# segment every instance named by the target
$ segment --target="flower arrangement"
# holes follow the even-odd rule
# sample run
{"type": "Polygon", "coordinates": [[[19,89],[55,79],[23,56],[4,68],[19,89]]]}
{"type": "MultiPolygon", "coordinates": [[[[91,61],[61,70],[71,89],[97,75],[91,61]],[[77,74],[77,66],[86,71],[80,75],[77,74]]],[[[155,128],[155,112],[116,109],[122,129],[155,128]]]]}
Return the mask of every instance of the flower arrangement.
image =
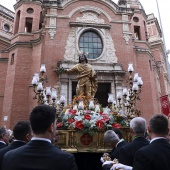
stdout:
{"type": "Polygon", "coordinates": [[[83,96],[78,98],[76,96],[73,100],[74,107],[70,107],[70,105],[59,113],[58,117],[57,128],[60,129],[69,129],[81,131],[84,133],[92,133],[98,131],[106,130],[114,128],[120,128],[123,126],[127,126],[124,117],[119,113],[111,111],[109,108],[102,108],[96,101],[93,105],[93,102],[89,101],[86,97],[83,96]]]}

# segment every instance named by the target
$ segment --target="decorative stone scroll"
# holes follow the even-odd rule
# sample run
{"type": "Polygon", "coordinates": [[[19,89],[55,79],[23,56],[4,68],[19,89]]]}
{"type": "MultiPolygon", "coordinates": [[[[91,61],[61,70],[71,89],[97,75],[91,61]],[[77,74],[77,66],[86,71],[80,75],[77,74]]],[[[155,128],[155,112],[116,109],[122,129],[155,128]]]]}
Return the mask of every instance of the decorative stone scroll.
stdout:
{"type": "Polygon", "coordinates": [[[105,39],[106,37],[106,59],[108,63],[117,63],[117,58],[115,52],[116,51],[114,47],[114,43],[110,34],[109,30],[106,30],[105,39]]]}
{"type": "Polygon", "coordinates": [[[70,33],[68,37],[67,42],[65,49],[66,49],[65,51],[64,58],[65,60],[74,61],[75,61],[76,46],[76,36],[75,31],[76,33],[76,28],[74,27],[72,27],[70,33]]]}
{"type": "Polygon", "coordinates": [[[103,24],[104,22],[104,20],[103,19],[99,19],[97,16],[97,14],[90,12],[85,12],[87,13],[83,13],[83,17],[78,17],[76,20],[76,22],[91,23],[103,24]]]}
{"type": "Polygon", "coordinates": [[[49,20],[50,18],[49,27],[48,25],[49,31],[48,32],[50,36],[50,39],[53,40],[56,33],[56,25],[57,27],[56,22],[56,18],[57,10],[52,8],[50,10],[50,16],[49,20]]]}
{"type": "Polygon", "coordinates": [[[122,21],[124,21],[123,26],[123,37],[127,45],[129,44],[129,41],[131,37],[130,36],[131,34],[129,28],[129,24],[125,22],[128,22],[128,15],[122,15],[122,21]]]}
{"type": "Polygon", "coordinates": [[[50,39],[54,39],[54,37],[56,33],[56,29],[49,29],[48,33],[50,34],[50,39]]]}
{"type": "Polygon", "coordinates": [[[129,44],[130,36],[129,34],[124,33],[124,36],[123,37],[127,45],[129,44]]]}

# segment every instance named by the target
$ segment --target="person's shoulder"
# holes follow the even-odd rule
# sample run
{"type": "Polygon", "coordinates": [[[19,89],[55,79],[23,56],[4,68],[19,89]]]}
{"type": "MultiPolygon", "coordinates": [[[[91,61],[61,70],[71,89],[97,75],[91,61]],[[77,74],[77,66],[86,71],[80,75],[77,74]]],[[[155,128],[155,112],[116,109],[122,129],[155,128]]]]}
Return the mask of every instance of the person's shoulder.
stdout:
{"type": "Polygon", "coordinates": [[[143,145],[144,146],[150,143],[148,142],[149,143],[145,142],[147,144],[143,144],[143,142],[141,141],[138,142],[137,140],[133,140],[132,142],[127,143],[121,147],[121,150],[127,150],[125,151],[131,150],[135,147],[143,145]],[[140,142],[141,142],[141,143],[140,144],[140,142]]]}
{"type": "Polygon", "coordinates": [[[121,147],[124,148],[129,148],[133,146],[135,144],[132,142],[127,142],[121,147]]]}
{"type": "Polygon", "coordinates": [[[4,154],[6,152],[10,150],[10,145],[1,149],[0,150],[0,156],[4,154]]]}
{"type": "Polygon", "coordinates": [[[154,151],[154,150],[151,145],[147,145],[140,148],[140,149],[136,151],[135,156],[137,155],[141,155],[142,154],[147,156],[148,154],[152,154],[150,153],[154,151]]]}
{"type": "Polygon", "coordinates": [[[57,152],[55,153],[65,156],[72,157],[74,155],[72,154],[62,150],[57,147],[54,146],[53,148],[53,152],[57,152]]]}
{"type": "Polygon", "coordinates": [[[145,137],[138,137],[134,139],[132,143],[135,144],[142,144],[146,145],[150,143],[149,142],[145,137]]]}
{"type": "Polygon", "coordinates": [[[124,145],[120,147],[120,151],[121,153],[125,152],[129,152],[133,147],[133,144],[131,143],[128,143],[124,144],[124,145]]]}
{"type": "Polygon", "coordinates": [[[15,150],[16,150],[18,149],[14,149],[12,150],[7,151],[9,152],[4,153],[4,160],[6,158],[10,158],[14,156],[15,157],[16,157],[15,150]]]}
{"type": "Polygon", "coordinates": [[[117,148],[120,148],[127,144],[127,142],[125,141],[120,141],[122,142],[118,143],[117,148]]]}
{"type": "Polygon", "coordinates": [[[24,152],[24,148],[28,146],[27,145],[23,145],[23,146],[18,147],[11,150],[11,148],[5,155],[9,154],[7,155],[14,155],[24,152]]]}
{"type": "Polygon", "coordinates": [[[124,140],[120,142],[122,145],[127,145],[128,143],[128,142],[124,140]]]}
{"type": "Polygon", "coordinates": [[[4,149],[2,148],[7,147],[7,145],[1,142],[0,143],[0,149],[4,149]]]}

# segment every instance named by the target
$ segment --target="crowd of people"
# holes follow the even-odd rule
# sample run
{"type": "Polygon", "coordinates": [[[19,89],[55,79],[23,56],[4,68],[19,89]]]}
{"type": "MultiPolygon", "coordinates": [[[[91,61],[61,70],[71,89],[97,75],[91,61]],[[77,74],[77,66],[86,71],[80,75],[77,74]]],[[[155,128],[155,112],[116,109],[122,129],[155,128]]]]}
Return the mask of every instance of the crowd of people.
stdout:
{"type": "MultiPolygon", "coordinates": [[[[13,129],[12,138],[11,138],[10,133],[6,128],[2,127],[0,129],[0,170],[74,170],[78,170],[74,155],[64,151],[60,148],[54,146],[54,143],[58,141],[59,137],[58,132],[56,129],[56,109],[53,107],[45,105],[36,106],[30,113],[29,122],[25,121],[20,121],[16,123],[13,129]]],[[[123,135],[120,129],[107,130],[104,134],[104,142],[113,148],[111,153],[107,153],[111,160],[105,160],[101,156],[101,165],[103,170],[115,170],[119,169],[124,170],[170,170],[170,160],[169,126],[167,117],[162,114],[156,114],[150,119],[148,127],[147,127],[145,118],[139,117],[133,118],[130,122],[130,131],[132,142],[129,143],[124,140],[123,135]],[[146,131],[148,135],[146,139],[146,131]],[[114,162],[115,158],[118,162],[114,162]]]]}
{"type": "Polygon", "coordinates": [[[167,117],[162,114],[156,114],[150,119],[148,127],[146,127],[146,121],[144,118],[140,117],[133,118],[130,122],[130,133],[132,138],[132,142],[120,145],[121,141],[118,135],[111,130],[105,132],[104,139],[109,145],[113,147],[113,149],[110,156],[114,159],[114,158],[118,159],[119,164],[112,161],[108,161],[102,162],[103,170],[118,170],[116,169],[126,170],[170,170],[170,161],[169,163],[170,155],[169,130],[169,123],[167,117]],[[146,128],[148,135],[146,137],[146,128]]]}
{"type": "Polygon", "coordinates": [[[14,139],[11,144],[7,146],[9,142],[9,134],[5,128],[1,128],[0,133],[0,140],[4,148],[0,150],[0,170],[57,170],[55,169],[62,170],[78,170],[75,160],[74,155],[61,150],[61,149],[52,144],[57,140],[58,140],[58,136],[56,130],[56,109],[53,107],[45,105],[41,105],[36,107],[31,111],[29,121],[30,123],[22,121],[17,123],[14,127],[13,131],[14,139]]]}

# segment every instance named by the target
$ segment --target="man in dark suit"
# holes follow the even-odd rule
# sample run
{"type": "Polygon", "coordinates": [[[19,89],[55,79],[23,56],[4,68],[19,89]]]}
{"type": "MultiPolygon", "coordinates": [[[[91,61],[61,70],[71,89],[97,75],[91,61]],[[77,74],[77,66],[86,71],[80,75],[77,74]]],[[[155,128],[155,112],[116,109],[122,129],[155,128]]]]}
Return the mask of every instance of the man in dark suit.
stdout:
{"type": "Polygon", "coordinates": [[[114,158],[119,159],[119,154],[121,147],[122,147],[126,144],[128,143],[124,140],[122,132],[120,129],[113,129],[113,130],[117,135],[119,139],[119,141],[116,145],[112,150],[111,153],[111,157],[113,161],[114,158]],[[117,155],[118,153],[118,157],[117,155]]]}
{"type": "Polygon", "coordinates": [[[162,114],[158,114],[160,115],[154,115],[150,120],[149,124],[148,131],[151,137],[150,145],[147,146],[142,148],[136,153],[134,161],[133,170],[147,170],[145,169],[154,170],[161,170],[159,169],[166,170],[170,170],[170,145],[167,140],[166,137],[169,131],[168,124],[168,119],[162,114]]]}
{"type": "MultiPolygon", "coordinates": [[[[109,130],[105,132],[104,135],[104,139],[105,143],[106,143],[113,148],[110,155],[111,160],[112,160],[116,159],[114,158],[119,159],[119,152],[121,147],[125,145],[126,145],[126,143],[123,139],[119,139],[118,135],[112,130],[109,130]]],[[[109,165],[113,163],[114,162],[105,161],[107,162],[104,162],[102,166],[103,166],[103,170],[109,170],[111,166],[109,165]]]]}
{"type": "Polygon", "coordinates": [[[123,138],[122,131],[121,133],[120,129],[113,129],[113,130],[116,134],[118,136],[119,140],[114,147],[114,145],[112,145],[113,148],[110,155],[111,159],[113,160],[116,159],[114,158],[119,159],[119,154],[121,147],[127,144],[127,143],[123,138]]]}
{"type": "Polygon", "coordinates": [[[0,129],[0,149],[4,148],[5,147],[9,144],[9,141],[10,137],[8,132],[6,128],[2,127],[0,129]]]}
{"type": "Polygon", "coordinates": [[[2,169],[3,158],[4,158],[5,153],[6,153],[11,150],[15,149],[24,145],[29,141],[30,141],[31,137],[31,130],[30,123],[25,121],[20,121],[16,123],[13,129],[14,140],[11,144],[4,148],[0,150],[0,170],[2,169]]]}
{"type": "Polygon", "coordinates": [[[150,135],[151,139],[150,144],[147,146],[143,147],[136,152],[134,160],[133,169],[132,167],[121,164],[117,164],[112,166],[111,170],[119,169],[119,168],[123,170],[170,170],[170,145],[167,140],[166,137],[169,131],[168,124],[168,119],[162,114],[156,114],[158,115],[154,115],[150,120],[148,128],[148,131],[150,135]]]}
{"type": "Polygon", "coordinates": [[[132,142],[122,147],[121,147],[119,155],[119,163],[125,164],[126,165],[133,166],[134,154],[135,156],[136,151],[140,149],[140,148],[149,144],[149,141],[144,137],[146,130],[146,120],[144,118],[140,117],[135,117],[137,118],[133,118],[130,122],[130,131],[132,138],[132,142]]]}
{"type": "Polygon", "coordinates": [[[77,170],[77,166],[76,165],[74,156],[71,154],[63,151],[54,146],[51,142],[53,139],[56,132],[56,110],[54,107],[45,105],[42,105],[35,107],[30,114],[30,122],[34,136],[29,143],[17,149],[10,151],[9,152],[5,154],[2,169],[5,170],[57,170],[77,170]]]}

